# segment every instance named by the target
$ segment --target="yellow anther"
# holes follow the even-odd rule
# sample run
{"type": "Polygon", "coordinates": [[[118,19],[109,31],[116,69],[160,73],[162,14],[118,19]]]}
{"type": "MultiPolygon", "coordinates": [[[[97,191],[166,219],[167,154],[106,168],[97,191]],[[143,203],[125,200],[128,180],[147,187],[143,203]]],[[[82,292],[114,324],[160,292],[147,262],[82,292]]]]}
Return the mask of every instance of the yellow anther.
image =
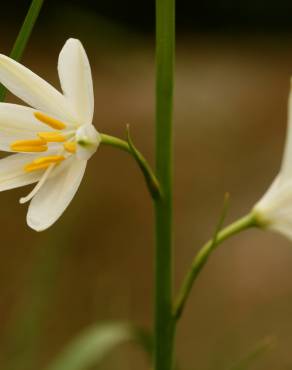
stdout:
{"type": "Polygon", "coordinates": [[[46,142],[62,142],[66,141],[66,138],[62,135],[57,132],[41,132],[37,134],[39,135],[38,136],[46,142]]]}
{"type": "Polygon", "coordinates": [[[46,141],[41,138],[37,139],[25,140],[18,140],[11,143],[11,148],[22,146],[36,146],[45,145],[46,143],[46,141]]]}
{"type": "Polygon", "coordinates": [[[14,151],[19,152],[44,152],[48,150],[48,147],[45,145],[38,145],[40,146],[32,145],[21,145],[15,146],[11,145],[11,149],[14,151]]]}
{"type": "Polygon", "coordinates": [[[36,159],[32,162],[26,165],[25,164],[24,170],[27,172],[31,172],[36,170],[48,168],[51,164],[57,164],[63,161],[65,158],[64,156],[56,155],[57,156],[53,156],[41,157],[36,159]]]}
{"type": "Polygon", "coordinates": [[[54,155],[56,156],[51,156],[41,157],[34,160],[33,163],[37,164],[48,163],[48,164],[57,163],[62,161],[66,158],[64,156],[60,155],[54,155]]]}
{"type": "Polygon", "coordinates": [[[61,121],[46,115],[40,112],[35,112],[34,115],[38,120],[54,129],[61,130],[67,127],[66,126],[62,121],[61,121]]]}
{"type": "Polygon", "coordinates": [[[47,150],[48,148],[45,141],[43,139],[39,138],[39,139],[26,140],[22,140],[14,141],[10,146],[10,147],[13,151],[22,152],[43,152],[47,150]]]}
{"type": "Polygon", "coordinates": [[[30,172],[42,169],[45,169],[49,167],[51,165],[47,163],[40,164],[36,164],[30,163],[32,164],[28,164],[24,166],[25,173],[26,172],[30,172]]]}
{"type": "Polygon", "coordinates": [[[76,142],[67,142],[63,144],[64,147],[66,151],[68,151],[70,153],[74,154],[76,151],[76,142]]]}

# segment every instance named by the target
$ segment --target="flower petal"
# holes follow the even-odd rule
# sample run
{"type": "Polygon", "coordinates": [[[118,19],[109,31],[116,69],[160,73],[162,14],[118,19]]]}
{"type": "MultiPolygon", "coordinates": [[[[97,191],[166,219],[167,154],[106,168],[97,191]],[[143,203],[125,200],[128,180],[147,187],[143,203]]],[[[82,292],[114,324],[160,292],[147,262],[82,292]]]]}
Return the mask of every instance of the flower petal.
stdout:
{"type": "Polygon", "coordinates": [[[288,123],[284,153],[282,161],[281,170],[281,179],[282,183],[284,181],[292,175],[292,80],[291,78],[290,87],[290,92],[288,102],[288,123]]]}
{"type": "Polygon", "coordinates": [[[292,240],[292,226],[291,217],[290,220],[285,221],[287,222],[284,222],[284,220],[272,226],[271,229],[272,230],[276,232],[285,236],[289,239],[292,240]]]}
{"type": "Polygon", "coordinates": [[[30,154],[16,154],[12,155],[0,160],[0,191],[7,190],[23,186],[37,182],[40,178],[43,172],[44,171],[37,171],[28,173],[24,171],[24,165],[31,162],[37,156],[30,154]]]}
{"type": "Polygon", "coordinates": [[[35,118],[34,115],[35,110],[31,108],[24,106],[14,104],[4,103],[0,103],[0,150],[7,151],[12,151],[10,145],[13,141],[20,140],[27,140],[37,138],[37,133],[44,130],[49,131],[50,129],[35,118]]]}
{"type": "Polygon", "coordinates": [[[85,51],[80,41],[79,40],[70,38],[68,39],[60,53],[58,64],[58,69],[60,81],[64,95],[68,98],[75,110],[79,118],[81,124],[88,124],[92,123],[94,108],[94,101],[93,86],[90,65],[85,51]]]}
{"type": "Polygon", "coordinates": [[[52,225],[63,213],[73,198],[79,186],[85,171],[87,161],[76,160],[75,156],[72,156],[56,167],[57,174],[54,175],[54,170],[50,177],[33,198],[30,204],[27,216],[27,222],[30,227],[37,231],[41,231],[46,229],[52,225]]]}
{"type": "Polygon", "coordinates": [[[282,234],[291,239],[292,239],[292,181],[281,182],[281,176],[278,176],[274,181],[268,190],[258,203],[254,207],[253,211],[259,225],[265,228],[270,229],[282,234]]]}
{"type": "Polygon", "coordinates": [[[37,109],[53,115],[61,119],[72,122],[76,122],[76,117],[71,109],[67,100],[62,94],[51,85],[21,64],[4,55],[0,54],[0,81],[8,90],[31,106],[37,109]]]}

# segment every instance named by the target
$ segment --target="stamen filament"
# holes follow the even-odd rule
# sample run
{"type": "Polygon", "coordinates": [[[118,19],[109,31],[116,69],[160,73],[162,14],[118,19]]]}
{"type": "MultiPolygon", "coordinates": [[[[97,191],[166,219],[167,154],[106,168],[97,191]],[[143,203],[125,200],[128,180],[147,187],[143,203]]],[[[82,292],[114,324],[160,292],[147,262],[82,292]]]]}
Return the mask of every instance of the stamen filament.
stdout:
{"type": "Polygon", "coordinates": [[[40,112],[35,112],[34,115],[38,120],[54,129],[61,130],[65,128],[66,128],[66,124],[61,121],[46,115],[40,112]]]}
{"type": "Polygon", "coordinates": [[[37,134],[39,135],[38,136],[46,142],[62,142],[66,141],[66,138],[62,135],[57,132],[41,132],[37,134]]]}
{"type": "MultiPolygon", "coordinates": [[[[25,197],[20,198],[20,203],[23,204],[31,200],[37,193],[44,184],[49,176],[54,167],[54,165],[48,165],[47,169],[46,170],[42,175],[41,179],[38,181],[36,185],[29,194],[25,197]]],[[[45,166],[44,168],[46,168],[45,166]]]]}

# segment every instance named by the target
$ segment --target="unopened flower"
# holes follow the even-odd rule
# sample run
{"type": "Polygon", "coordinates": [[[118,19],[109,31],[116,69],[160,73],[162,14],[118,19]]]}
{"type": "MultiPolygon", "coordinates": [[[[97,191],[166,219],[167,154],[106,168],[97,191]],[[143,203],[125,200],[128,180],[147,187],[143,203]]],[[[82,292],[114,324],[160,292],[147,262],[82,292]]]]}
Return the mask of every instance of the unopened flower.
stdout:
{"type": "Polygon", "coordinates": [[[280,233],[291,239],[292,239],[292,90],[290,93],[288,108],[288,127],[285,148],[280,171],[270,187],[254,208],[253,211],[258,225],[275,231],[280,233]]]}
{"type": "Polygon", "coordinates": [[[59,55],[58,72],[63,94],[24,66],[4,55],[0,55],[0,82],[11,92],[32,107],[6,103],[0,103],[0,150],[17,153],[0,160],[0,191],[6,190],[30,184],[37,183],[33,189],[27,196],[20,199],[21,204],[30,201],[27,217],[27,222],[30,227],[38,231],[48,228],[60,217],[74,196],[83,177],[88,159],[94,154],[100,142],[100,135],[92,124],[94,108],[94,100],[92,79],[90,67],[86,53],[80,41],[75,39],[68,39],[59,55]]]}

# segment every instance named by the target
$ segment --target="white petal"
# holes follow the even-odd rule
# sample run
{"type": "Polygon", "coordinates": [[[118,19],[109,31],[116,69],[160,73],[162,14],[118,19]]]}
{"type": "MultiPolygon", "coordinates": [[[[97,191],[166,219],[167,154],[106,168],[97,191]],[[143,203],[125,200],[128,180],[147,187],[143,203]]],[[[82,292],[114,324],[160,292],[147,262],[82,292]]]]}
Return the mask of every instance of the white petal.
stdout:
{"type": "Polygon", "coordinates": [[[285,236],[290,239],[292,239],[292,199],[291,198],[287,205],[286,203],[286,208],[278,211],[276,215],[275,214],[276,218],[271,223],[267,225],[267,228],[277,232],[285,236]]]}
{"type": "Polygon", "coordinates": [[[0,54],[0,81],[8,90],[31,106],[37,109],[53,115],[61,119],[74,122],[76,119],[65,97],[51,85],[24,66],[10,58],[4,55],[0,54]]]}
{"type": "Polygon", "coordinates": [[[92,123],[94,108],[94,101],[93,86],[90,65],[85,51],[80,41],[79,40],[70,38],[68,39],[60,53],[58,64],[58,69],[60,81],[64,95],[69,99],[77,114],[80,120],[80,124],[87,124],[92,123]]]}
{"type": "Polygon", "coordinates": [[[287,238],[291,240],[292,240],[292,224],[291,220],[288,222],[283,222],[283,221],[277,224],[275,224],[271,227],[271,231],[272,230],[280,234],[281,234],[287,238]]]}
{"type": "Polygon", "coordinates": [[[291,79],[290,86],[290,91],[288,103],[288,124],[286,138],[285,148],[282,162],[281,171],[281,180],[284,181],[288,178],[292,176],[292,81],[291,79]]]}
{"type": "Polygon", "coordinates": [[[27,216],[27,222],[30,227],[37,231],[41,231],[46,229],[52,225],[63,213],[73,198],[79,186],[84,174],[87,162],[85,161],[76,160],[76,157],[72,156],[59,165],[56,169],[58,171],[58,175],[54,176],[52,171],[51,177],[46,182],[31,201],[27,216]],[[60,170],[62,165],[62,172],[60,170]]]}
{"type": "Polygon", "coordinates": [[[282,183],[280,174],[274,180],[262,197],[256,204],[253,209],[262,209],[271,208],[276,198],[276,203],[279,196],[280,193],[281,195],[281,187],[282,183]]]}
{"type": "Polygon", "coordinates": [[[261,225],[265,228],[270,229],[282,234],[291,239],[292,239],[292,181],[286,181],[284,184],[281,180],[281,176],[278,176],[273,183],[266,193],[258,203],[254,207],[255,216],[260,225],[261,225]]]}
{"type": "Polygon", "coordinates": [[[50,127],[43,124],[34,117],[35,110],[31,108],[24,106],[14,104],[4,103],[0,103],[0,150],[7,151],[11,151],[10,145],[13,141],[20,140],[32,139],[37,138],[37,133],[41,131],[51,131],[50,127]]]}
{"type": "Polygon", "coordinates": [[[53,165],[51,165],[44,171],[38,182],[35,186],[30,192],[27,196],[23,197],[22,196],[19,201],[22,205],[23,204],[30,201],[37,193],[45,183],[53,170],[55,166],[53,165]]]}
{"type": "Polygon", "coordinates": [[[288,105],[288,125],[285,148],[280,172],[270,187],[254,208],[255,216],[257,218],[259,225],[278,232],[284,235],[290,239],[292,239],[292,81],[291,79],[290,95],[288,105]]]}
{"type": "Polygon", "coordinates": [[[44,171],[37,171],[26,173],[23,168],[25,164],[29,163],[36,158],[36,154],[16,154],[12,155],[0,160],[0,191],[7,190],[23,186],[37,182],[40,178],[43,172],[44,171]]]}

